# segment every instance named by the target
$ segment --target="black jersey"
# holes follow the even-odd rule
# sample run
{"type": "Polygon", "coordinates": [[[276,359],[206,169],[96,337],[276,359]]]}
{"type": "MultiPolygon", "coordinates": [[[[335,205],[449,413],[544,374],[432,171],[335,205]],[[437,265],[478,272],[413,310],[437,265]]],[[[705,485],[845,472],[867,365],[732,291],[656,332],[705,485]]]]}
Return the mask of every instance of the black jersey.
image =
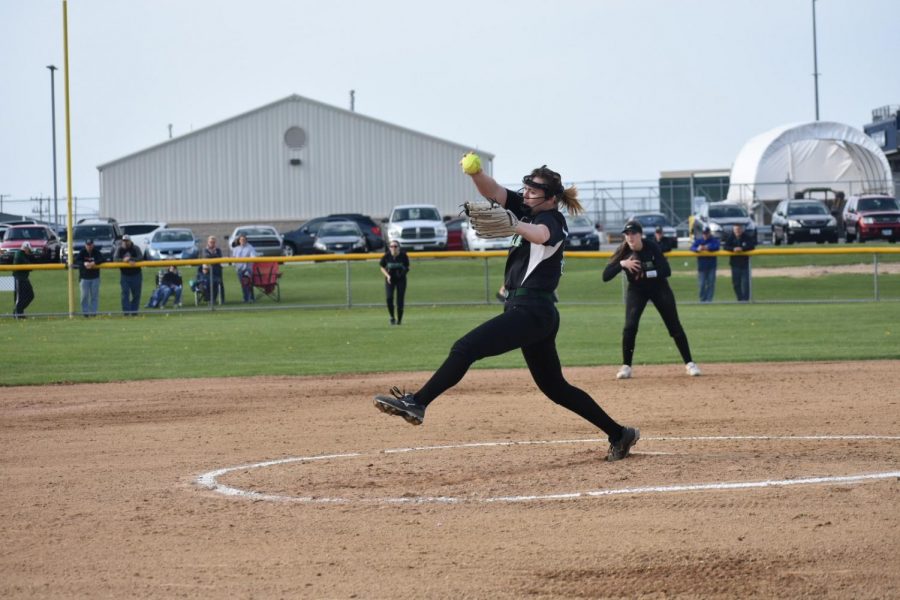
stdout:
{"type": "Polygon", "coordinates": [[[393,283],[405,278],[410,266],[408,255],[401,250],[395,258],[388,250],[380,260],[380,265],[387,270],[393,283]]]}
{"type": "Polygon", "coordinates": [[[562,272],[564,242],[568,234],[565,218],[558,210],[542,211],[531,217],[524,215],[524,196],[507,189],[506,208],[515,214],[522,222],[545,225],[550,233],[550,237],[543,245],[533,244],[517,234],[513,237],[505,268],[505,285],[508,291],[523,288],[552,292],[557,289],[562,272]]]}
{"type": "Polygon", "coordinates": [[[603,281],[609,281],[620,272],[624,271],[630,285],[641,289],[654,287],[660,285],[667,284],[666,280],[671,274],[671,268],[662,251],[655,241],[644,237],[641,250],[636,252],[630,251],[626,253],[623,259],[634,257],[640,261],[640,271],[633,273],[623,269],[618,262],[609,263],[603,273],[603,281]]]}

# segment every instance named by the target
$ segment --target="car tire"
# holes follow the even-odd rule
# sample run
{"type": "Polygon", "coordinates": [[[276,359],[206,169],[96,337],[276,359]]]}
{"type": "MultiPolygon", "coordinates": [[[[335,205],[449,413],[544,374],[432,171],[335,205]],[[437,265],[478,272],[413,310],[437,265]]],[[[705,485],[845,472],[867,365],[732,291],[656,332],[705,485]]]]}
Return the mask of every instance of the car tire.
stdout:
{"type": "Polygon", "coordinates": [[[289,257],[296,255],[296,247],[291,243],[285,243],[283,249],[283,255],[289,257]]]}
{"type": "Polygon", "coordinates": [[[784,240],[786,245],[791,245],[795,242],[791,238],[789,232],[785,231],[784,236],[784,240]]]}
{"type": "Polygon", "coordinates": [[[845,229],[845,242],[847,243],[851,243],[855,240],[855,236],[845,229]]]}
{"type": "Polygon", "coordinates": [[[777,233],[773,230],[773,242],[775,246],[780,246],[782,242],[781,238],[779,237],[777,233]]]}

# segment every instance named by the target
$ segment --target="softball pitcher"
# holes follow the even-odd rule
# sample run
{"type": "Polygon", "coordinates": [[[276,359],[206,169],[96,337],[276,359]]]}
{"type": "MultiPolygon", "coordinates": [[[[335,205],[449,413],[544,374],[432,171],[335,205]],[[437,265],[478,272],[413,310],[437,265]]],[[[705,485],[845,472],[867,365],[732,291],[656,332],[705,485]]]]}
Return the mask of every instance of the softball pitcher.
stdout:
{"type": "Polygon", "coordinates": [[[624,459],[640,436],[638,429],[619,425],[586,393],[564,380],[556,345],[556,337],[560,323],[555,294],[562,272],[563,249],[567,233],[565,220],[558,208],[563,204],[571,215],[582,212],[575,187],[564,188],[559,174],[542,165],[523,178],[524,187],[518,193],[505,189],[481,169],[480,158],[471,152],[460,161],[465,173],[470,175],[479,193],[491,202],[466,203],[466,210],[472,226],[481,237],[503,237],[514,235],[505,268],[505,284],[507,295],[502,313],[472,330],[455,343],[445,361],[424,386],[414,393],[405,393],[395,386],[388,395],[374,397],[375,406],[383,412],[400,416],[411,424],[421,425],[428,405],[445,391],[458,383],[475,361],[520,348],[537,387],[551,400],[584,418],[607,434],[609,445],[607,461],[624,459]]]}

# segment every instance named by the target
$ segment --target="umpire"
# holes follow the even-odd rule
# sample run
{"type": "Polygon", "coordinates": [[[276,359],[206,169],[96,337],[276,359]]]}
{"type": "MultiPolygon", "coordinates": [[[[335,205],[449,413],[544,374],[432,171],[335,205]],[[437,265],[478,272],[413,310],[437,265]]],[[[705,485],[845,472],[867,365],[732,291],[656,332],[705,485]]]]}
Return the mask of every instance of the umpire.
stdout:
{"type": "MultiPolygon", "coordinates": [[[[555,292],[562,274],[563,249],[567,235],[566,222],[559,209],[562,204],[571,215],[582,212],[575,187],[564,188],[559,174],[542,165],[523,178],[524,187],[518,192],[505,189],[483,171],[477,154],[469,153],[461,161],[464,172],[470,175],[479,193],[498,205],[485,211],[493,213],[506,223],[507,230],[492,232],[498,235],[514,235],[506,263],[504,283],[508,293],[502,313],[472,330],[455,343],[445,361],[424,386],[414,393],[403,393],[396,386],[391,389],[392,396],[375,396],[375,405],[380,411],[400,416],[414,425],[422,424],[426,407],[441,394],[458,383],[475,361],[519,348],[538,387],[548,398],[582,417],[606,433],[610,444],[607,454],[608,461],[624,459],[640,437],[637,428],[624,427],[615,421],[584,391],[568,383],[563,376],[556,346],[560,317],[555,305],[555,292]]],[[[471,225],[481,236],[485,233],[473,212],[469,212],[471,225]]]]}

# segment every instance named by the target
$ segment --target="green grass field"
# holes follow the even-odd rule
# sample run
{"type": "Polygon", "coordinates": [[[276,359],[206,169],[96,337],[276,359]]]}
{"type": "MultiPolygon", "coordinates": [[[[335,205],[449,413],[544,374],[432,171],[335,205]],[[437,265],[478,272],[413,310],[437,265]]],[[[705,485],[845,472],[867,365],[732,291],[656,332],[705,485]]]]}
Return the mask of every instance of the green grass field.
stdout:
{"type": "MultiPolygon", "coordinates": [[[[0,385],[259,375],[305,375],[435,369],[442,362],[454,340],[499,311],[499,306],[409,306],[403,327],[389,327],[384,308],[263,310],[154,314],[128,319],[120,317],[0,320],[0,338],[5,354],[0,385]]],[[[700,365],[715,362],[900,359],[900,328],[897,303],[880,303],[681,306],[679,312],[700,365]]],[[[561,306],[562,327],[557,341],[564,366],[619,365],[623,306],[598,306],[561,306]]],[[[678,354],[656,312],[650,307],[641,322],[635,364],[679,362],[678,354]]],[[[525,365],[518,351],[479,362],[476,367],[518,368],[525,365]]]]}
{"type": "MultiPolygon", "coordinates": [[[[190,293],[185,294],[185,308],[178,311],[145,311],[139,318],[104,316],[94,319],[39,316],[20,321],[0,317],[0,342],[6,351],[0,385],[256,375],[299,375],[436,369],[455,339],[501,310],[492,297],[501,281],[503,259],[414,260],[407,299],[407,313],[403,327],[388,327],[381,278],[375,262],[292,264],[283,267],[281,304],[262,298],[249,310],[235,300],[239,293],[233,271],[226,269],[227,304],[223,309],[193,308],[190,293]]],[[[734,305],[728,276],[718,278],[716,304],[698,305],[693,260],[674,258],[671,282],[696,360],[700,363],[762,361],[900,359],[899,300],[900,274],[882,274],[878,286],[882,302],[857,302],[873,298],[873,275],[867,274],[835,274],[816,278],[758,277],[753,280],[755,304],[734,305]]],[[[599,274],[607,260],[568,258],[560,290],[562,325],[558,340],[563,365],[619,365],[623,314],[621,277],[603,285],[599,274]]],[[[655,311],[649,306],[638,337],[636,363],[678,363],[678,355],[655,311]]],[[[34,271],[31,276],[37,297],[28,314],[65,313],[68,305],[64,271],[34,271]]],[[[757,268],[808,265],[872,264],[870,256],[767,256],[754,259],[757,268]]],[[[118,271],[102,272],[101,310],[119,310],[118,271]]],[[[476,367],[523,367],[519,352],[482,361],[476,367]]],[[[149,298],[153,271],[146,269],[143,299],[149,298]]],[[[12,293],[4,292],[0,297],[11,312],[12,293]]],[[[897,262],[900,255],[883,255],[882,262],[897,262]]]]}

